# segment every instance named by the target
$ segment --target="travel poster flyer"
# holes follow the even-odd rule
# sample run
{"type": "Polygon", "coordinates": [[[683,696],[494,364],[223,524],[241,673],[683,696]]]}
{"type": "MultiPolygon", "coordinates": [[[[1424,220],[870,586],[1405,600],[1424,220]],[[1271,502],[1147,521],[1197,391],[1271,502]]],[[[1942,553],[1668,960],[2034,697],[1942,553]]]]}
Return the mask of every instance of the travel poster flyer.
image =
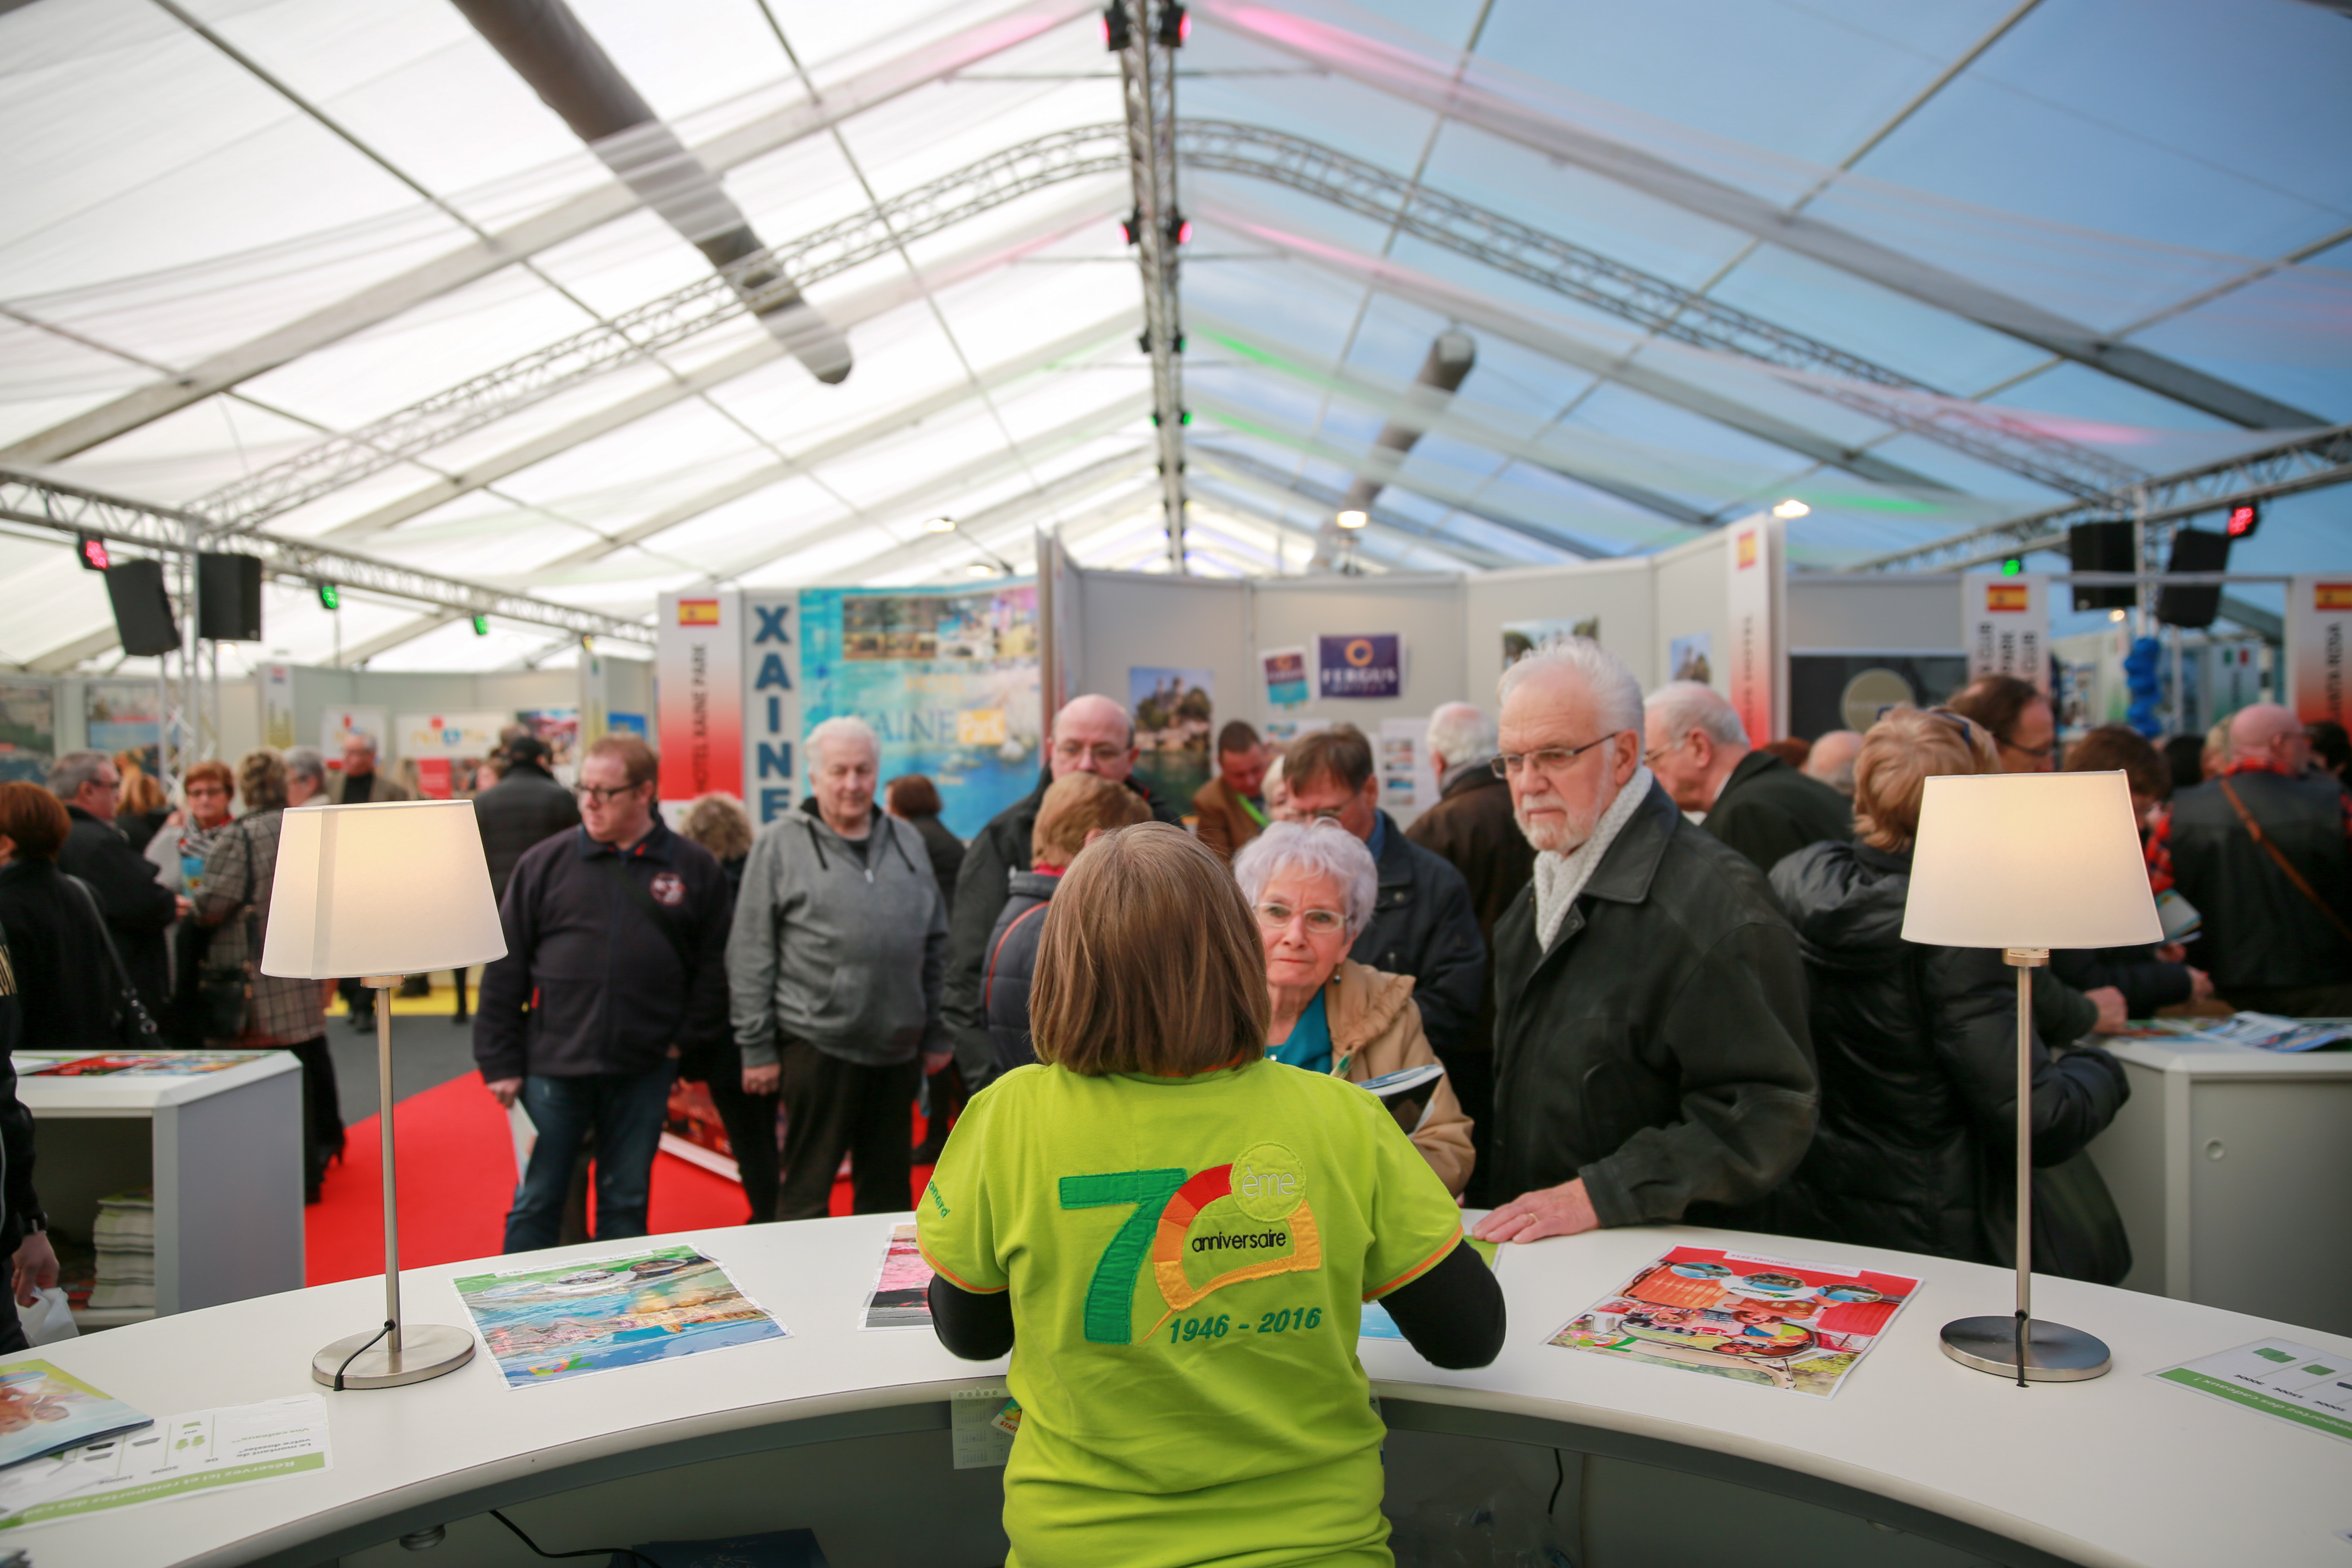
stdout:
{"type": "Polygon", "coordinates": [[[0,1366],[0,1470],[118,1433],[149,1426],[153,1418],[65,1373],[45,1360],[30,1360],[0,1366]]]}
{"type": "Polygon", "coordinates": [[[721,1266],[688,1246],[678,1245],[604,1258],[461,1278],[454,1282],[509,1389],[555,1382],[601,1372],[788,1336],[782,1325],[740,1293],[721,1266]]]}
{"type": "Polygon", "coordinates": [[[1704,1247],[1681,1247],[1645,1265],[1624,1287],[1563,1327],[1549,1342],[1554,1346],[1609,1355],[1825,1398],[1832,1397],[1921,1284],[1916,1279],[1832,1264],[1798,1261],[1704,1247]]]}
{"type": "Polygon", "coordinates": [[[861,1326],[865,1329],[929,1328],[932,1322],[927,1290],[934,1271],[921,1257],[917,1241],[917,1226],[909,1222],[893,1226],[875,1287],[867,1298],[861,1326]]]}
{"type": "Polygon", "coordinates": [[[298,1395],[261,1403],[185,1413],[0,1472],[0,1531],[163,1501],[177,1497],[331,1468],[326,1401],[319,1395],[298,1395]]]}

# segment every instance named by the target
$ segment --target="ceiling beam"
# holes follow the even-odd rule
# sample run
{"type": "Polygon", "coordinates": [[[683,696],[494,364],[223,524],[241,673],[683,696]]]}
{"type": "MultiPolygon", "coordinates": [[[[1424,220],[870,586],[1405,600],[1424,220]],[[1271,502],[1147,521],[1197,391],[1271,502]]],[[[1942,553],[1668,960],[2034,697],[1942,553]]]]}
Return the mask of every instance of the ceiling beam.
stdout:
{"type": "MultiPolygon", "coordinates": [[[[1229,447],[1196,443],[1192,449],[1197,465],[1241,490],[1253,493],[1276,504],[1305,504],[1324,517],[1337,512],[1344,493],[1296,476],[1229,447]]],[[[1473,566],[1500,568],[1527,564],[1386,508],[1376,505],[1364,508],[1373,527],[1402,534],[1434,547],[1473,566]]],[[[1493,524],[1528,538],[1564,556],[1591,559],[1599,553],[1504,521],[1493,524]]],[[[1318,530],[1309,527],[1308,537],[1316,537],[1318,530]]]]}
{"type": "Polygon", "coordinates": [[[925,532],[815,578],[819,584],[853,583],[874,574],[896,572],[938,560],[950,563],[959,552],[970,552],[974,546],[993,555],[1003,553],[989,538],[1011,531],[1028,532],[1038,514],[1066,503],[1089,499],[1108,488],[1154,469],[1153,455],[1147,450],[1115,453],[958,521],[956,531],[935,535],[925,532]]]}
{"type": "MultiPolygon", "coordinates": [[[[575,195],[520,223],[370,286],[246,342],[212,354],[175,376],[138,388],[1,449],[0,465],[56,463],[374,325],[637,210],[642,200],[625,182],[614,180],[575,195]]],[[[705,168],[718,175],[1014,47],[1087,11],[1092,0],[1026,0],[826,89],[822,98],[794,104],[720,135],[691,150],[705,168]]]]}

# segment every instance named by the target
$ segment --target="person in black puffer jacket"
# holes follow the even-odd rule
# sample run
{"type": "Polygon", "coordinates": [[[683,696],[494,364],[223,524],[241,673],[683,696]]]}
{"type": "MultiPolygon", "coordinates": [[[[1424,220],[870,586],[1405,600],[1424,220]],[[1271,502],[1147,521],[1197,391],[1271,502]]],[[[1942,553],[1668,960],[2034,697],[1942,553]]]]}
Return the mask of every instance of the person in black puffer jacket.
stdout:
{"type": "MultiPolygon", "coordinates": [[[[1997,772],[1998,757],[1985,731],[1954,714],[1897,708],[1869,732],[1856,763],[1856,843],[1818,843],[1777,863],[1769,880],[1799,935],[1811,987],[1810,1019],[1821,1080],[1820,1126],[1791,1182],[1770,1200],[1769,1227],[1787,1234],[1989,1263],[2008,1263],[2012,1253],[2016,1049],[2016,980],[1999,950],[1932,947],[1902,940],[1914,837],[1926,776],[1997,772]]],[[[2048,1167],[2068,1160],[2107,1126],[2129,1092],[2120,1064],[2096,1047],[2052,1054],[2036,1035],[2032,1084],[2034,1164],[2048,1167]]],[[[2037,1224],[2036,1267],[2067,1253],[2070,1238],[2037,1224]]]]}
{"type": "Polygon", "coordinates": [[[1143,797],[1095,773],[1075,773],[1055,782],[1044,794],[1031,839],[1032,869],[1013,872],[1009,879],[1011,893],[992,932],[982,980],[982,999],[992,1047],[994,1070],[1000,1074],[1036,1060],[1030,1036],[1029,996],[1048,905],[1063,875],[1085,847],[1105,833],[1153,819],[1143,797]]]}

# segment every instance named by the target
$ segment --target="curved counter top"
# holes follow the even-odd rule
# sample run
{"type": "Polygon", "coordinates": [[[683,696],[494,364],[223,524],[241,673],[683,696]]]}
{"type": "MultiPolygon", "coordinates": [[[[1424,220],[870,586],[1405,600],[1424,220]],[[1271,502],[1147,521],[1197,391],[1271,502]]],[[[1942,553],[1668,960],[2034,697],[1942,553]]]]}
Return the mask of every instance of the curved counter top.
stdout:
{"type": "MultiPolygon", "coordinates": [[[[1646,1226],[1504,1248],[1499,1272],[1511,1314],[1507,1346],[1493,1366],[1466,1373],[1434,1370],[1402,1342],[1365,1342],[1360,1352],[1391,1426],[1603,1454],[1793,1495],[2000,1562],[2198,1568],[2231,1562],[2352,1563],[2352,1446],[2153,1380],[2145,1374],[2261,1339],[2282,1336],[2352,1357],[2347,1339],[2163,1298],[2037,1278],[2037,1307],[2108,1341],[2116,1369],[2092,1383],[2020,1388],[1947,1360],[1936,1336],[1945,1320],[2007,1310],[2012,1277],[1991,1268],[1742,1233],[1646,1226]],[[1832,1400],[1793,1397],[1751,1384],[1550,1348],[1549,1336],[1676,1243],[1863,1265],[1920,1277],[1925,1285],[1832,1400]]],[[[956,1361],[926,1331],[863,1331],[858,1324],[894,1216],[861,1217],[684,1233],[789,1330],[791,1337],[510,1391],[486,1352],[452,1375],[404,1389],[328,1394],[309,1380],[317,1347],[379,1320],[380,1282],[362,1279],[175,1316],[31,1352],[153,1415],[320,1392],[328,1401],[333,1461],[329,1470],[6,1532],[39,1562],[150,1565],[319,1563],[498,1506],[707,1459],[890,1433],[946,1428],[945,1401],[1004,1366],[956,1361]]],[[[406,1272],[403,1300],[411,1321],[468,1326],[451,1279],[522,1262],[516,1258],[406,1272]]],[[[634,1244],[604,1242],[532,1255],[550,1263],[611,1255],[634,1244]]]]}

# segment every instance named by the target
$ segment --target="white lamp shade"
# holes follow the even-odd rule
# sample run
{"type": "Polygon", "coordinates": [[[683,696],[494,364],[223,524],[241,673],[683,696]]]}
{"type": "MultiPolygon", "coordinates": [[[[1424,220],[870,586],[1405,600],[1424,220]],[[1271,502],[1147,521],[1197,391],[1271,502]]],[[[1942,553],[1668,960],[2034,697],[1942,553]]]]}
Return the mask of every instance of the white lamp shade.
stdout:
{"type": "Polygon", "coordinates": [[[290,809],[283,814],[268,925],[259,968],[263,973],[279,977],[335,978],[407,974],[455,969],[503,957],[507,951],[471,800],[421,801],[290,809]]]}
{"type": "Polygon", "coordinates": [[[2111,772],[1932,776],[1925,781],[1903,931],[1906,941],[1947,947],[2087,949],[2161,942],[2162,931],[2148,881],[2126,774],[2111,772]]]}

